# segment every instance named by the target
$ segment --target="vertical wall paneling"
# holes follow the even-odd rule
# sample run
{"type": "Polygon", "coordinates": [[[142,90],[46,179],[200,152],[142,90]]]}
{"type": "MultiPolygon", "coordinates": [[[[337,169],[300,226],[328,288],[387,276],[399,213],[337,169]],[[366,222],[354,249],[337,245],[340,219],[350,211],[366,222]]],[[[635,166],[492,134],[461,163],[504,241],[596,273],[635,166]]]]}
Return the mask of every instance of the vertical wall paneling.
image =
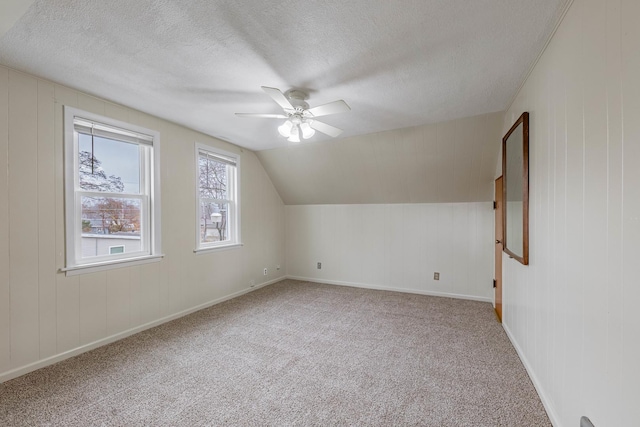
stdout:
{"type": "MultiPolygon", "coordinates": [[[[623,155],[622,166],[623,176],[622,233],[623,237],[622,252],[622,305],[618,308],[622,317],[621,324],[612,324],[608,329],[621,333],[622,345],[622,360],[621,369],[624,375],[620,392],[623,417],[619,425],[630,425],[640,419],[640,405],[638,405],[638,384],[640,384],[640,370],[637,365],[640,358],[640,314],[640,287],[637,282],[640,275],[640,264],[638,260],[640,233],[640,146],[640,85],[640,31],[636,18],[640,15],[640,3],[633,0],[623,0],[621,4],[620,16],[621,22],[621,29],[619,37],[621,41],[621,83],[620,87],[622,99],[622,149],[623,155]]],[[[613,316],[612,321],[618,317],[613,316]]]]}
{"type": "Polygon", "coordinates": [[[469,224],[469,217],[473,208],[464,204],[452,204],[452,208],[451,212],[453,225],[451,229],[453,231],[450,236],[451,244],[449,255],[447,261],[447,270],[451,271],[451,282],[454,287],[471,286],[472,280],[469,274],[470,263],[454,263],[452,262],[458,254],[462,255],[465,259],[472,260],[473,258],[470,253],[470,238],[474,233],[475,229],[474,224],[469,224]]]}
{"type": "Polygon", "coordinates": [[[10,286],[9,279],[10,275],[9,254],[9,187],[8,175],[9,111],[9,74],[7,69],[0,67],[0,193],[0,372],[8,370],[10,361],[11,340],[10,317],[10,286]]]}
{"type": "MultiPolygon", "coordinates": [[[[623,240],[622,227],[623,220],[622,211],[623,202],[622,193],[623,188],[622,171],[623,158],[622,141],[622,95],[620,90],[622,58],[621,43],[621,0],[611,0],[606,3],[606,61],[608,65],[606,71],[607,117],[607,180],[608,184],[607,189],[607,269],[606,286],[608,290],[607,307],[607,338],[608,344],[606,348],[607,371],[605,388],[611,390],[621,390],[623,374],[623,350],[622,329],[615,327],[623,323],[623,312],[619,308],[623,305],[622,254],[622,244],[623,240]]],[[[607,398],[606,406],[611,408],[611,425],[622,424],[622,411],[624,407],[621,401],[611,393],[607,398]]]]}
{"type": "Polygon", "coordinates": [[[493,211],[490,203],[477,203],[360,205],[299,205],[286,207],[287,264],[290,276],[333,283],[429,294],[457,296],[490,301],[492,290],[493,211]],[[432,279],[435,271],[441,274],[439,282],[432,279]],[[322,270],[316,270],[316,261],[323,262],[322,270]]]}
{"type": "Polygon", "coordinates": [[[98,272],[89,274],[81,275],[79,281],[79,309],[80,345],[91,343],[106,335],[107,327],[107,305],[106,272],[98,272]]]}
{"type": "MultiPolygon", "coordinates": [[[[567,98],[565,90],[566,78],[563,74],[554,70],[551,92],[554,96],[551,133],[554,142],[550,156],[554,159],[552,201],[554,208],[551,212],[551,216],[553,223],[552,235],[555,236],[552,249],[551,260],[565,258],[567,253],[566,226],[566,136],[567,98]]],[[[552,365],[549,373],[552,383],[552,389],[556,392],[566,386],[563,367],[565,363],[567,353],[564,318],[559,314],[565,311],[565,301],[569,301],[568,287],[561,287],[558,291],[556,297],[553,289],[547,288],[547,294],[551,315],[551,320],[548,324],[549,332],[553,338],[552,350],[549,357],[563,362],[552,365]]],[[[552,274],[558,281],[567,282],[567,263],[555,263],[552,274]]],[[[565,68],[570,58],[560,56],[559,59],[565,68]]]]}
{"type": "Polygon", "coordinates": [[[404,268],[404,257],[406,246],[406,235],[402,234],[406,224],[405,212],[406,204],[392,204],[390,205],[385,205],[386,211],[385,221],[383,221],[385,233],[385,247],[386,251],[385,276],[385,286],[390,287],[408,287],[405,278],[408,275],[404,268]]]}
{"type": "Polygon", "coordinates": [[[422,289],[424,285],[425,271],[423,271],[424,263],[424,247],[427,241],[424,231],[424,224],[421,222],[423,205],[415,204],[404,205],[404,220],[402,224],[402,228],[401,235],[406,237],[402,249],[402,281],[408,288],[417,289],[422,289]]]}
{"type": "Polygon", "coordinates": [[[530,146],[530,228],[531,264],[525,267],[504,256],[504,325],[532,376],[555,425],[569,426],[578,423],[580,416],[586,415],[597,425],[634,425],[640,417],[639,399],[640,319],[637,308],[640,303],[639,275],[640,205],[640,121],[640,32],[636,22],[640,12],[640,2],[625,0],[574,0],[554,36],[505,116],[503,129],[507,129],[523,110],[531,113],[530,146]]]}
{"type": "Polygon", "coordinates": [[[9,161],[11,166],[9,170],[9,224],[10,264],[11,308],[11,356],[13,366],[37,361],[39,357],[39,302],[38,269],[33,267],[38,264],[38,183],[37,162],[38,158],[37,117],[37,79],[10,70],[9,75],[9,161]]]}
{"type": "Polygon", "coordinates": [[[607,273],[607,191],[607,150],[606,71],[607,63],[601,59],[606,57],[606,3],[599,0],[585,1],[585,9],[583,17],[583,27],[591,29],[584,32],[583,45],[589,52],[583,56],[584,94],[584,139],[585,151],[584,164],[586,173],[584,185],[585,193],[584,209],[587,213],[584,226],[589,238],[585,245],[585,277],[584,288],[585,298],[584,307],[585,315],[583,327],[590,338],[583,343],[584,352],[590,356],[585,359],[584,372],[590,372],[589,386],[584,388],[585,405],[597,411],[597,405],[601,399],[599,390],[605,389],[606,373],[606,347],[599,344],[607,341],[607,322],[602,322],[601,313],[608,305],[608,292],[601,293],[600,289],[606,281],[607,273]]]}
{"type": "MultiPolygon", "coordinates": [[[[159,277],[159,263],[140,265],[141,275],[145,279],[139,289],[140,296],[139,294],[140,305],[141,323],[148,323],[160,317],[159,277]]],[[[210,295],[205,301],[213,299],[210,295]]],[[[235,282],[227,281],[226,283],[237,283],[235,282]]]]}
{"type": "Polygon", "coordinates": [[[130,268],[110,270],[106,272],[107,282],[106,286],[107,294],[107,334],[112,335],[126,330],[130,327],[131,323],[130,313],[131,309],[130,286],[130,268]]]}
{"type": "MultiPolygon", "coordinates": [[[[131,307],[130,315],[132,324],[141,324],[143,319],[142,311],[142,307],[144,295],[141,294],[142,287],[140,271],[140,266],[133,266],[129,268],[130,291],[130,295],[129,295],[131,307]]],[[[180,311],[186,307],[184,305],[179,307],[180,311]]]]}
{"type": "MultiPolygon", "coordinates": [[[[567,270],[565,299],[562,303],[561,315],[565,330],[565,341],[566,355],[561,367],[564,379],[563,395],[567,400],[561,407],[557,405],[562,419],[569,419],[583,412],[584,406],[579,399],[569,396],[581,396],[583,388],[582,366],[584,355],[582,348],[582,334],[576,332],[581,330],[583,321],[583,294],[584,261],[583,252],[585,236],[584,232],[583,157],[583,146],[584,136],[582,106],[583,101],[581,65],[582,49],[573,49],[565,54],[569,57],[564,74],[566,99],[565,112],[566,122],[565,126],[566,154],[565,173],[564,177],[566,189],[565,209],[566,227],[563,236],[567,236],[564,262],[567,270]]],[[[581,45],[581,35],[580,4],[575,3],[573,13],[567,14],[557,36],[566,38],[569,46],[581,45]]]]}
{"type": "Polygon", "coordinates": [[[40,343],[40,359],[56,354],[57,343],[56,317],[57,319],[56,298],[56,244],[54,231],[56,226],[55,215],[55,160],[54,135],[55,131],[54,90],[53,84],[39,79],[37,83],[38,95],[37,122],[38,143],[37,151],[38,239],[39,313],[40,343]]]}
{"type": "MultiPolygon", "coordinates": [[[[78,92],[60,85],[54,85],[55,131],[54,137],[55,163],[55,199],[56,207],[55,211],[56,217],[55,237],[56,245],[56,266],[59,270],[65,266],[64,199],[64,173],[63,160],[64,156],[63,125],[63,106],[78,107],[78,92]]],[[[79,323],[80,313],[79,276],[68,276],[60,272],[56,276],[57,338],[57,352],[60,353],[78,347],[80,343],[80,327],[79,323]]]]}
{"type": "Polygon", "coordinates": [[[4,381],[56,360],[122,336],[147,325],[249,290],[250,279],[258,285],[285,276],[284,205],[254,153],[148,115],[0,66],[0,381],[4,381]],[[63,108],[65,104],[159,131],[161,135],[160,166],[162,177],[162,230],[164,258],[159,262],[67,277],[59,271],[65,264],[63,108]],[[195,255],[193,251],[195,244],[195,182],[193,146],[196,141],[242,154],[242,201],[249,208],[242,210],[244,246],[236,249],[195,255]],[[262,276],[263,266],[269,267],[269,276],[262,276]]]}
{"type": "MultiPolygon", "coordinates": [[[[360,281],[371,284],[375,286],[383,286],[385,277],[384,273],[385,269],[385,245],[380,243],[384,241],[384,234],[383,230],[388,221],[384,205],[360,205],[361,216],[359,219],[360,227],[359,234],[355,237],[361,242],[362,248],[362,252],[361,256],[362,264],[361,276],[360,281]]],[[[291,228],[292,232],[298,228],[293,224],[291,228]]],[[[291,226],[288,221],[287,227],[291,226]]],[[[300,244],[300,242],[295,242],[295,244],[300,244]]]]}

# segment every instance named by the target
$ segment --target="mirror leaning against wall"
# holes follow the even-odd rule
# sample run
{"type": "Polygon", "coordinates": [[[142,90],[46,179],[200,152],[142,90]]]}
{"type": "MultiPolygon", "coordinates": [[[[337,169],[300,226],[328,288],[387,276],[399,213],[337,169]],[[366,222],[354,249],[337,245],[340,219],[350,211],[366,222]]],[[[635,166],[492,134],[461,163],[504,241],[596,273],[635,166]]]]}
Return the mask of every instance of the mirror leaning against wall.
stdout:
{"type": "Polygon", "coordinates": [[[529,259],[529,243],[528,239],[529,229],[528,215],[529,197],[529,161],[528,157],[529,147],[529,114],[525,111],[513,125],[503,138],[502,145],[503,201],[503,228],[504,232],[503,251],[524,265],[528,265],[529,259]]]}

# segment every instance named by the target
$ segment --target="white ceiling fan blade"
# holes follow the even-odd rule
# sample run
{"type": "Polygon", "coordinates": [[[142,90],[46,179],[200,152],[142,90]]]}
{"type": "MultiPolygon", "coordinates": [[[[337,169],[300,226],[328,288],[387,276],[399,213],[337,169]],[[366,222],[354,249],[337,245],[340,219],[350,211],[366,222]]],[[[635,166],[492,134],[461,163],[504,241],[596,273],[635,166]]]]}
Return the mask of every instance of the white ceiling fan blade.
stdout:
{"type": "Polygon", "coordinates": [[[313,120],[314,121],[309,121],[309,125],[314,129],[318,131],[333,137],[338,136],[344,131],[340,129],[319,121],[313,120]]]}
{"type": "Polygon", "coordinates": [[[280,119],[284,119],[288,118],[288,116],[281,114],[267,114],[245,113],[235,113],[235,115],[240,117],[259,118],[267,118],[280,119]]]}
{"type": "Polygon", "coordinates": [[[317,117],[346,112],[351,110],[347,103],[343,100],[339,100],[305,110],[309,113],[314,117],[317,117]]]}
{"type": "Polygon", "coordinates": [[[285,110],[293,110],[295,109],[289,101],[279,89],[270,87],[262,86],[262,89],[276,102],[285,110]]]}

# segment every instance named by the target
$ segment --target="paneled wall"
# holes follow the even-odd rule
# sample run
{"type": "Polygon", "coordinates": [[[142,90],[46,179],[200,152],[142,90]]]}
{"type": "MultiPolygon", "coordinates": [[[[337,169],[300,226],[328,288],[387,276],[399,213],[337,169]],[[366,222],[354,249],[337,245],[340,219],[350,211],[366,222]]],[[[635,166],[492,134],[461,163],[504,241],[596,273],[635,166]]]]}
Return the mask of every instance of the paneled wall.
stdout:
{"type": "Polygon", "coordinates": [[[201,306],[248,290],[250,281],[261,285],[284,275],[285,262],[284,235],[284,205],[254,153],[148,115],[95,98],[65,87],[0,66],[0,382],[37,367],[201,306]],[[162,238],[165,257],[161,262],[69,277],[57,270],[64,266],[63,155],[62,105],[68,105],[156,130],[161,133],[162,238]],[[241,154],[241,207],[243,248],[195,255],[195,198],[194,145],[196,141],[241,154]],[[268,275],[263,277],[263,267],[268,267],[268,275]]]}
{"type": "Polygon", "coordinates": [[[587,415],[596,426],[637,426],[640,419],[640,228],[640,63],[640,2],[636,0],[574,0],[551,42],[505,116],[504,127],[505,132],[523,111],[530,111],[530,266],[523,266],[504,256],[504,324],[531,374],[556,426],[578,426],[580,415],[587,415]]]}
{"type": "Polygon", "coordinates": [[[287,274],[293,277],[331,283],[492,301],[493,257],[493,211],[491,202],[463,203],[359,205],[310,205],[286,206],[287,274]],[[440,272],[440,280],[434,280],[434,272],[440,272]],[[317,261],[322,263],[322,269],[317,269],[317,261]]]}

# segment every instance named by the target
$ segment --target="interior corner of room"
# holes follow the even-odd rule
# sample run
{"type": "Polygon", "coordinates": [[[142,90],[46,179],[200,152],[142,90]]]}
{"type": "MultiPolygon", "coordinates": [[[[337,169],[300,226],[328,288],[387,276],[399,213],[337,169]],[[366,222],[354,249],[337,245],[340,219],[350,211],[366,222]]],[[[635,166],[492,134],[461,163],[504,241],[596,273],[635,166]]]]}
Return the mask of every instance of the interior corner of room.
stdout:
{"type": "MultiPolygon", "coordinates": [[[[428,306],[423,297],[444,297],[451,306],[429,320],[446,321],[428,332],[460,333],[446,313],[496,313],[553,426],[576,426],[584,415],[596,426],[635,425],[640,418],[640,2],[623,0],[546,0],[534,7],[520,0],[510,9],[490,0],[495,16],[457,0],[446,7],[412,4],[394,13],[382,2],[355,1],[367,11],[336,2],[332,22],[322,22],[320,5],[305,9],[249,2],[254,7],[247,18],[234,5],[214,5],[215,15],[204,15],[197,5],[179,11],[175,5],[113,0],[112,8],[93,1],[9,1],[0,6],[0,391],[12,380],[98,348],[110,355],[130,342],[124,339],[144,332],[150,340],[155,326],[178,325],[178,333],[198,341],[197,321],[212,321],[216,307],[231,319],[234,305],[276,323],[263,326],[258,320],[239,339],[277,329],[300,339],[303,354],[323,338],[286,325],[286,317],[265,315],[269,308],[258,304],[279,292],[287,298],[306,288],[317,304],[309,304],[309,315],[326,322],[317,328],[328,335],[346,332],[325,312],[358,310],[346,297],[376,311],[381,301],[397,310],[366,318],[371,325],[390,327],[403,313],[428,306]],[[140,218],[116,230],[97,215],[81,216],[95,206],[66,197],[75,187],[67,165],[79,156],[78,143],[92,144],[94,135],[107,135],[99,118],[109,121],[114,138],[129,145],[145,128],[156,135],[157,164],[140,142],[139,193],[113,180],[105,195],[129,194],[122,211],[152,198],[159,209],[139,208],[140,218]],[[524,185],[518,168],[514,176],[503,176],[503,157],[523,166],[523,152],[503,152],[503,140],[525,112],[528,121],[524,185]],[[226,170],[224,194],[211,192],[198,174],[198,163],[226,170]],[[86,113],[90,123],[77,123],[77,130],[92,139],[76,142],[76,151],[69,153],[73,125],[65,125],[65,108],[86,113]],[[327,33],[325,42],[310,54],[312,38],[327,33]],[[77,239],[77,258],[71,263],[69,239],[77,239]],[[267,26],[285,17],[289,25],[277,31],[267,26]],[[82,258],[89,240],[97,258],[82,258]],[[416,297],[415,305],[388,291],[416,297]],[[159,29],[155,42],[142,29],[159,29]],[[140,251],[141,259],[127,258],[129,251],[140,251]],[[513,47],[505,34],[523,40],[513,47]],[[153,194],[152,175],[157,174],[157,194],[153,194]],[[102,58],[90,47],[102,46],[102,58]]],[[[411,326],[386,341],[406,344],[411,326]]],[[[99,190],[82,188],[77,197],[100,199],[99,190]]],[[[326,371],[338,377],[351,370],[337,365],[326,371]]],[[[238,363],[259,363],[247,355],[238,356],[238,363]]],[[[378,339],[367,330],[365,347],[378,339]]],[[[467,375],[463,371],[441,371],[454,377],[467,375]]],[[[89,156],[91,172],[101,165],[89,156]]]]}

